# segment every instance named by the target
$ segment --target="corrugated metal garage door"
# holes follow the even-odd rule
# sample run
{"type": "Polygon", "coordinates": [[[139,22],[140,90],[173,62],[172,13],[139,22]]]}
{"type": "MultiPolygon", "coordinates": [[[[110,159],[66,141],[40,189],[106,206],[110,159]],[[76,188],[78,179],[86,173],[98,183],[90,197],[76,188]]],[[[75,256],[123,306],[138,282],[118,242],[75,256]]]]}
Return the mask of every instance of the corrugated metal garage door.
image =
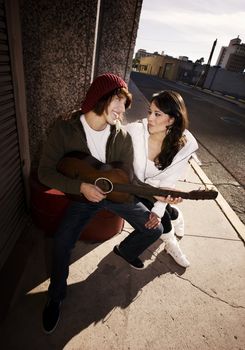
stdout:
{"type": "Polygon", "coordinates": [[[19,145],[15,111],[14,94],[12,80],[8,41],[6,25],[6,19],[4,5],[4,1],[0,0],[0,269],[13,246],[23,229],[26,221],[25,199],[20,160],[19,145]]]}

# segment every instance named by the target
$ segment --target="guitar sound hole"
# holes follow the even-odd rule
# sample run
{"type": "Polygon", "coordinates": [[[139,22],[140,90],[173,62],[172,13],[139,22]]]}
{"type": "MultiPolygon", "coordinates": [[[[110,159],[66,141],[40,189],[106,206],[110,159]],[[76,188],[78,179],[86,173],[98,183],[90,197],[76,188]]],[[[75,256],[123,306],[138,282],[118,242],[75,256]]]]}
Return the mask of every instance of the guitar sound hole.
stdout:
{"type": "Polygon", "coordinates": [[[101,180],[100,183],[100,188],[104,191],[106,192],[110,190],[110,186],[108,182],[105,180],[101,180]]]}
{"type": "Polygon", "coordinates": [[[95,182],[95,185],[99,187],[100,189],[106,193],[108,193],[112,192],[113,188],[113,184],[112,183],[109,179],[105,178],[100,177],[102,178],[97,178],[95,182]]]}

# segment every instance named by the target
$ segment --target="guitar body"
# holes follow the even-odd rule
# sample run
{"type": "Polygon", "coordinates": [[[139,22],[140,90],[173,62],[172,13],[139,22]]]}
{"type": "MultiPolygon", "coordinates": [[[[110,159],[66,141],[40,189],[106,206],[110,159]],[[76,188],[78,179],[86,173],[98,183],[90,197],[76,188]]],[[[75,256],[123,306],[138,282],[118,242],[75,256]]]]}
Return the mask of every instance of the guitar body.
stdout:
{"type": "MultiPolygon", "coordinates": [[[[102,163],[90,155],[76,151],[75,152],[71,152],[62,158],[57,165],[57,170],[64,175],[73,179],[79,179],[83,182],[94,184],[107,193],[107,199],[117,203],[122,203],[132,201],[132,195],[136,195],[145,198],[153,198],[153,196],[161,196],[165,197],[169,195],[175,198],[182,197],[180,198],[194,200],[215,199],[219,193],[214,190],[195,190],[187,192],[162,188],[157,188],[147,184],[142,183],[140,184],[131,184],[132,174],[128,174],[123,168],[123,162],[114,162],[107,164],[102,163]]],[[[80,199],[88,200],[81,195],[81,196],[67,195],[74,200],[82,200],[80,199]]]]}
{"type": "MultiPolygon", "coordinates": [[[[98,178],[105,178],[111,181],[111,183],[130,184],[130,176],[122,169],[123,165],[121,162],[114,162],[107,164],[101,162],[92,156],[82,152],[75,151],[67,154],[60,160],[57,166],[57,170],[64,175],[70,178],[75,179],[79,179],[83,182],[94,184],[98,178]]],[[[114,202],[121,203],[130,201],[132,197],[131,193],[113,191],[107,194],[107,199],[108,199],[114,202]]],[[[83,196],[68,195],[73,199],[78,200],[85,199],[83,196]]],[[[107,188],[105,183],[105,188],[101,188],[106,192],[107,188]]]]}

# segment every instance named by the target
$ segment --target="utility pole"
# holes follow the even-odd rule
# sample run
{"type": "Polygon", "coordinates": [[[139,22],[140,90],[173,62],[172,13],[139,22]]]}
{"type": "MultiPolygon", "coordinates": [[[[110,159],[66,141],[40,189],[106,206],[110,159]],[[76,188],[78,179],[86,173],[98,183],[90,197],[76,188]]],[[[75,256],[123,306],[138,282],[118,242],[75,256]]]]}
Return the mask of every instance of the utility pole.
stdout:
{"type": "Polygon", "coordinates": [[[213,43],[213,44],[210,54],[208,61],[205,67],[205,69],[203,73],[200,77],[198,85],[199,87],[203,88],[204,82],[205,84],[206,77],[207,77],[211,62],[212,57],[214,52],[215,47],[217,43],[217,38],[213,43]]]}

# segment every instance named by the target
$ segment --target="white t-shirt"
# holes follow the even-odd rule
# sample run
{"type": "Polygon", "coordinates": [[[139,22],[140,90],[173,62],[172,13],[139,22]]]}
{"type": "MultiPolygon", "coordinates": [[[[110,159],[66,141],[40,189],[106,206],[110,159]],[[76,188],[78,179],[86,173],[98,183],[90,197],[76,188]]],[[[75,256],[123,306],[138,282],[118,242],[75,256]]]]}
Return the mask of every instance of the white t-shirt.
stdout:
{"type": "Polygon", "coordinates": [[[80,118],[82,125],[83,125],[86,136],[88,147],[93,157],[104,163],[106,162],[106,145],[108,138],[110,134],[110,125],[108,124],[105,129],[101,131],[97,131],[91,128],[88,124],[83,114],[80,118]]]}

